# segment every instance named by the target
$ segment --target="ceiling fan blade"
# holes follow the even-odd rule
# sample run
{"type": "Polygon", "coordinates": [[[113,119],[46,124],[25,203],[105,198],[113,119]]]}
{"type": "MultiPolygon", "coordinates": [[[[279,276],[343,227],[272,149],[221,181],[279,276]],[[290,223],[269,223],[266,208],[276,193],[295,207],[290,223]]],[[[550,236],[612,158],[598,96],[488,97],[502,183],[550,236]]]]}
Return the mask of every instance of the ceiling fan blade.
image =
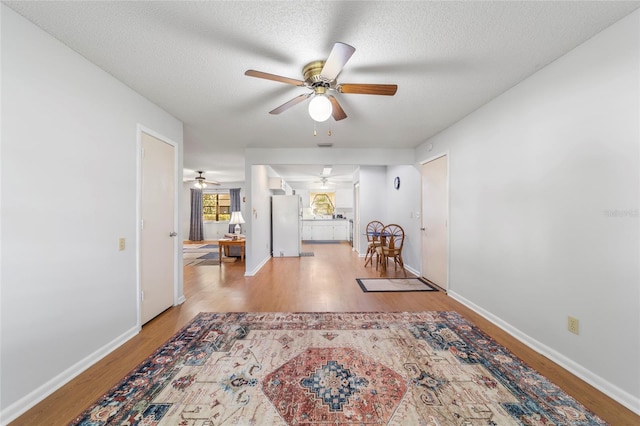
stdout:
{"type": "Polygon", "coordinates": [[[297,104],[305,100],[313,94],[313,92],[308,93],[300,95],[283,104],[269,112],[271,114],[279,114],[284,111],[297,104]]]}
{"type": "Polygon", "coordinates": [[[280,82],[297,86],[303,86],[305,85],[304,81],[294,79],[273,74],[263,72],[254,70],[246,70],[245,75],[253,77],[260,78],[280,82]]]}
{"type": "Polygon", "coordinates": [[[332,105],[332,115],[335,121],[338,121],[347,118],[346,114],[335,97],[331,95],[328,96],[328,97],[332,105]]]}
{"type": "MultiPolygon", "coordinates": [[[[203,180],[202,182],[208,185],[220,185],[220,182],[207,180],[203,180]]],[[[200,182],[199,180],[191,179],[183,181],[186,182],[196,182],[196,183],[200,182]]]]}
{"type": "Polygon", "coordinates": [[[323,67],[320,76],[329,81],[334,81],[355,51],[355,48],[347,44],[339,42],[336,42],[330,54],[323,67]]]}
{"type": "Polygon", "coordinates": [[[342,84],[338,87],[338,91],[342,93],[360,94],[381,95],[391,96],[395,95],[397,89],[397,85],[387,84],[342,84]]]}

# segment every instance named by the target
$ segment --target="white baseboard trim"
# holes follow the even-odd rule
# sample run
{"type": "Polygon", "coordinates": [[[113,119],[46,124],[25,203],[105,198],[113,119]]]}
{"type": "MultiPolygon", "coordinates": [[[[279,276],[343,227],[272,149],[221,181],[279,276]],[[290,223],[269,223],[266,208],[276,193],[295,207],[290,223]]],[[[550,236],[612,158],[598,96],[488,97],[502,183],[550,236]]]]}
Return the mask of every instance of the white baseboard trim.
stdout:
{"type": "Polygon", "coordinates": [[[254,276],[271,258],[271,256],[267,256],[257,267],[250,271],[245,271],[245,276],[254,276]]]}
{"type": "Polygon", "coordinates": [[[176,306],[180,305],[186,301],[186,297],[183,295],[181,295],[177,300],[174,306],[176,306]]]}
{"type": "Polygon", "coordinates": [[[413,268],[412,267],[405,264],[405,269],[409,272],[417,276],[417,277],[421,277],[420,271],[417,270],[413,268]]]}
{"type": "Polygon", "coordinates": [[[141,329],[139,326],[135,326],[94,352],[70,367],[39,387],[6,408],[1,414],[0,425],[4,426],[14,420],[80,374],[139,333],[141,329]]]}
{"type": "Polygon", "coordinates": [[[449,291],[448,295],[477,313],[532,349],[546,357],[589,384],[634,412],[640,415],[640,399],[611,383],[584,367],[551,348],[522,332],[516,328],[453,291],[449,291]]]}

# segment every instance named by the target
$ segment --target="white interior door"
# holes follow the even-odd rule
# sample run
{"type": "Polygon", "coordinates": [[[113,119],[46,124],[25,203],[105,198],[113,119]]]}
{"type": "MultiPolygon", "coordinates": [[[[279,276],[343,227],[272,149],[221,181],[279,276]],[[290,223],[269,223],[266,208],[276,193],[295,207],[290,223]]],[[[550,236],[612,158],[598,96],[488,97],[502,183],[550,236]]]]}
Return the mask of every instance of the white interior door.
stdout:
{"type": "Polygon", "coordinates": [[[175,147],[172,145],[143,132],[141,138],[142,145],[141,164],[141,217],[140,266],[141,300],[141,323],[144,324],[174,304],[175,273],[174,264],[176,246],[174,213],[175,209],[175,147]]]}
{"type": "Polygon", "coordinates": [[[448,163],[446,155],[425,163],[421,166],[422,184],[422,276],[446,290],[448,283],[447,269],[448,245],[448,187],[447,183],[448,163]]]}

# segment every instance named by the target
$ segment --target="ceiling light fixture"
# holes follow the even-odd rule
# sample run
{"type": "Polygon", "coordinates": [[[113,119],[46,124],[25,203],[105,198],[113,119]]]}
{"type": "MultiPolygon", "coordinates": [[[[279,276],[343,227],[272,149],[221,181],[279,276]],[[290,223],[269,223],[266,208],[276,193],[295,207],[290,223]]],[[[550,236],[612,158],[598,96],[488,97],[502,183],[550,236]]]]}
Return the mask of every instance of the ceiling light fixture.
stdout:
{"type": "Polygon", "coordinates": [[[196,182],[194,186],[199,189],[203,189],[207,187],[207,185],[205,182],[205,178],[202,176],[204,172],[200,171],[198,171],[199,174],[200,175],[195,178],[196,182]]]}
{"type": "Polygon", "coordinates": [[[319,122],[323,122],[327,120],[332,114],[332,105],[330,100],[325,94],[325,87],[317,87],[315,96],[310,100],[308,107],[309,114],[314,121],[319,122]]]}
{"type": "Polygon", "coordinates": [[[324,166],[322,173],[322,175],[327,176],[329,176],[331,174],[332,168],[331,166],[324,166]]]}

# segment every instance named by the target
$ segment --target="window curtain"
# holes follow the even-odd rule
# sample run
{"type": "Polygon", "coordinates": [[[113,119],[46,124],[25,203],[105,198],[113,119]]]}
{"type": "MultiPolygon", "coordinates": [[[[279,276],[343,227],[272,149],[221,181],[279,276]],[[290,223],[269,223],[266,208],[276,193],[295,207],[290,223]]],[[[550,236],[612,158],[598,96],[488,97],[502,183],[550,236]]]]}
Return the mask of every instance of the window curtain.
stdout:
{"type": "MultiPolygon", "coordinates": [[[[230,212],[239,211],[241,211],[240,190],[242,189],[238,188],[231,188],[230,191],[230,212]]],[[[229,227],[229,233],[233,233],[234,231],[235,225],[230,224],[229,227]]]]}
{"type": "Polygon", "coordinates": [[[200,241],[204,240],[203,233],[203,212],[202,189],[198,188],[191,188],[191,206],[190,225],[189,240],[194,241],[200,241]]]}

